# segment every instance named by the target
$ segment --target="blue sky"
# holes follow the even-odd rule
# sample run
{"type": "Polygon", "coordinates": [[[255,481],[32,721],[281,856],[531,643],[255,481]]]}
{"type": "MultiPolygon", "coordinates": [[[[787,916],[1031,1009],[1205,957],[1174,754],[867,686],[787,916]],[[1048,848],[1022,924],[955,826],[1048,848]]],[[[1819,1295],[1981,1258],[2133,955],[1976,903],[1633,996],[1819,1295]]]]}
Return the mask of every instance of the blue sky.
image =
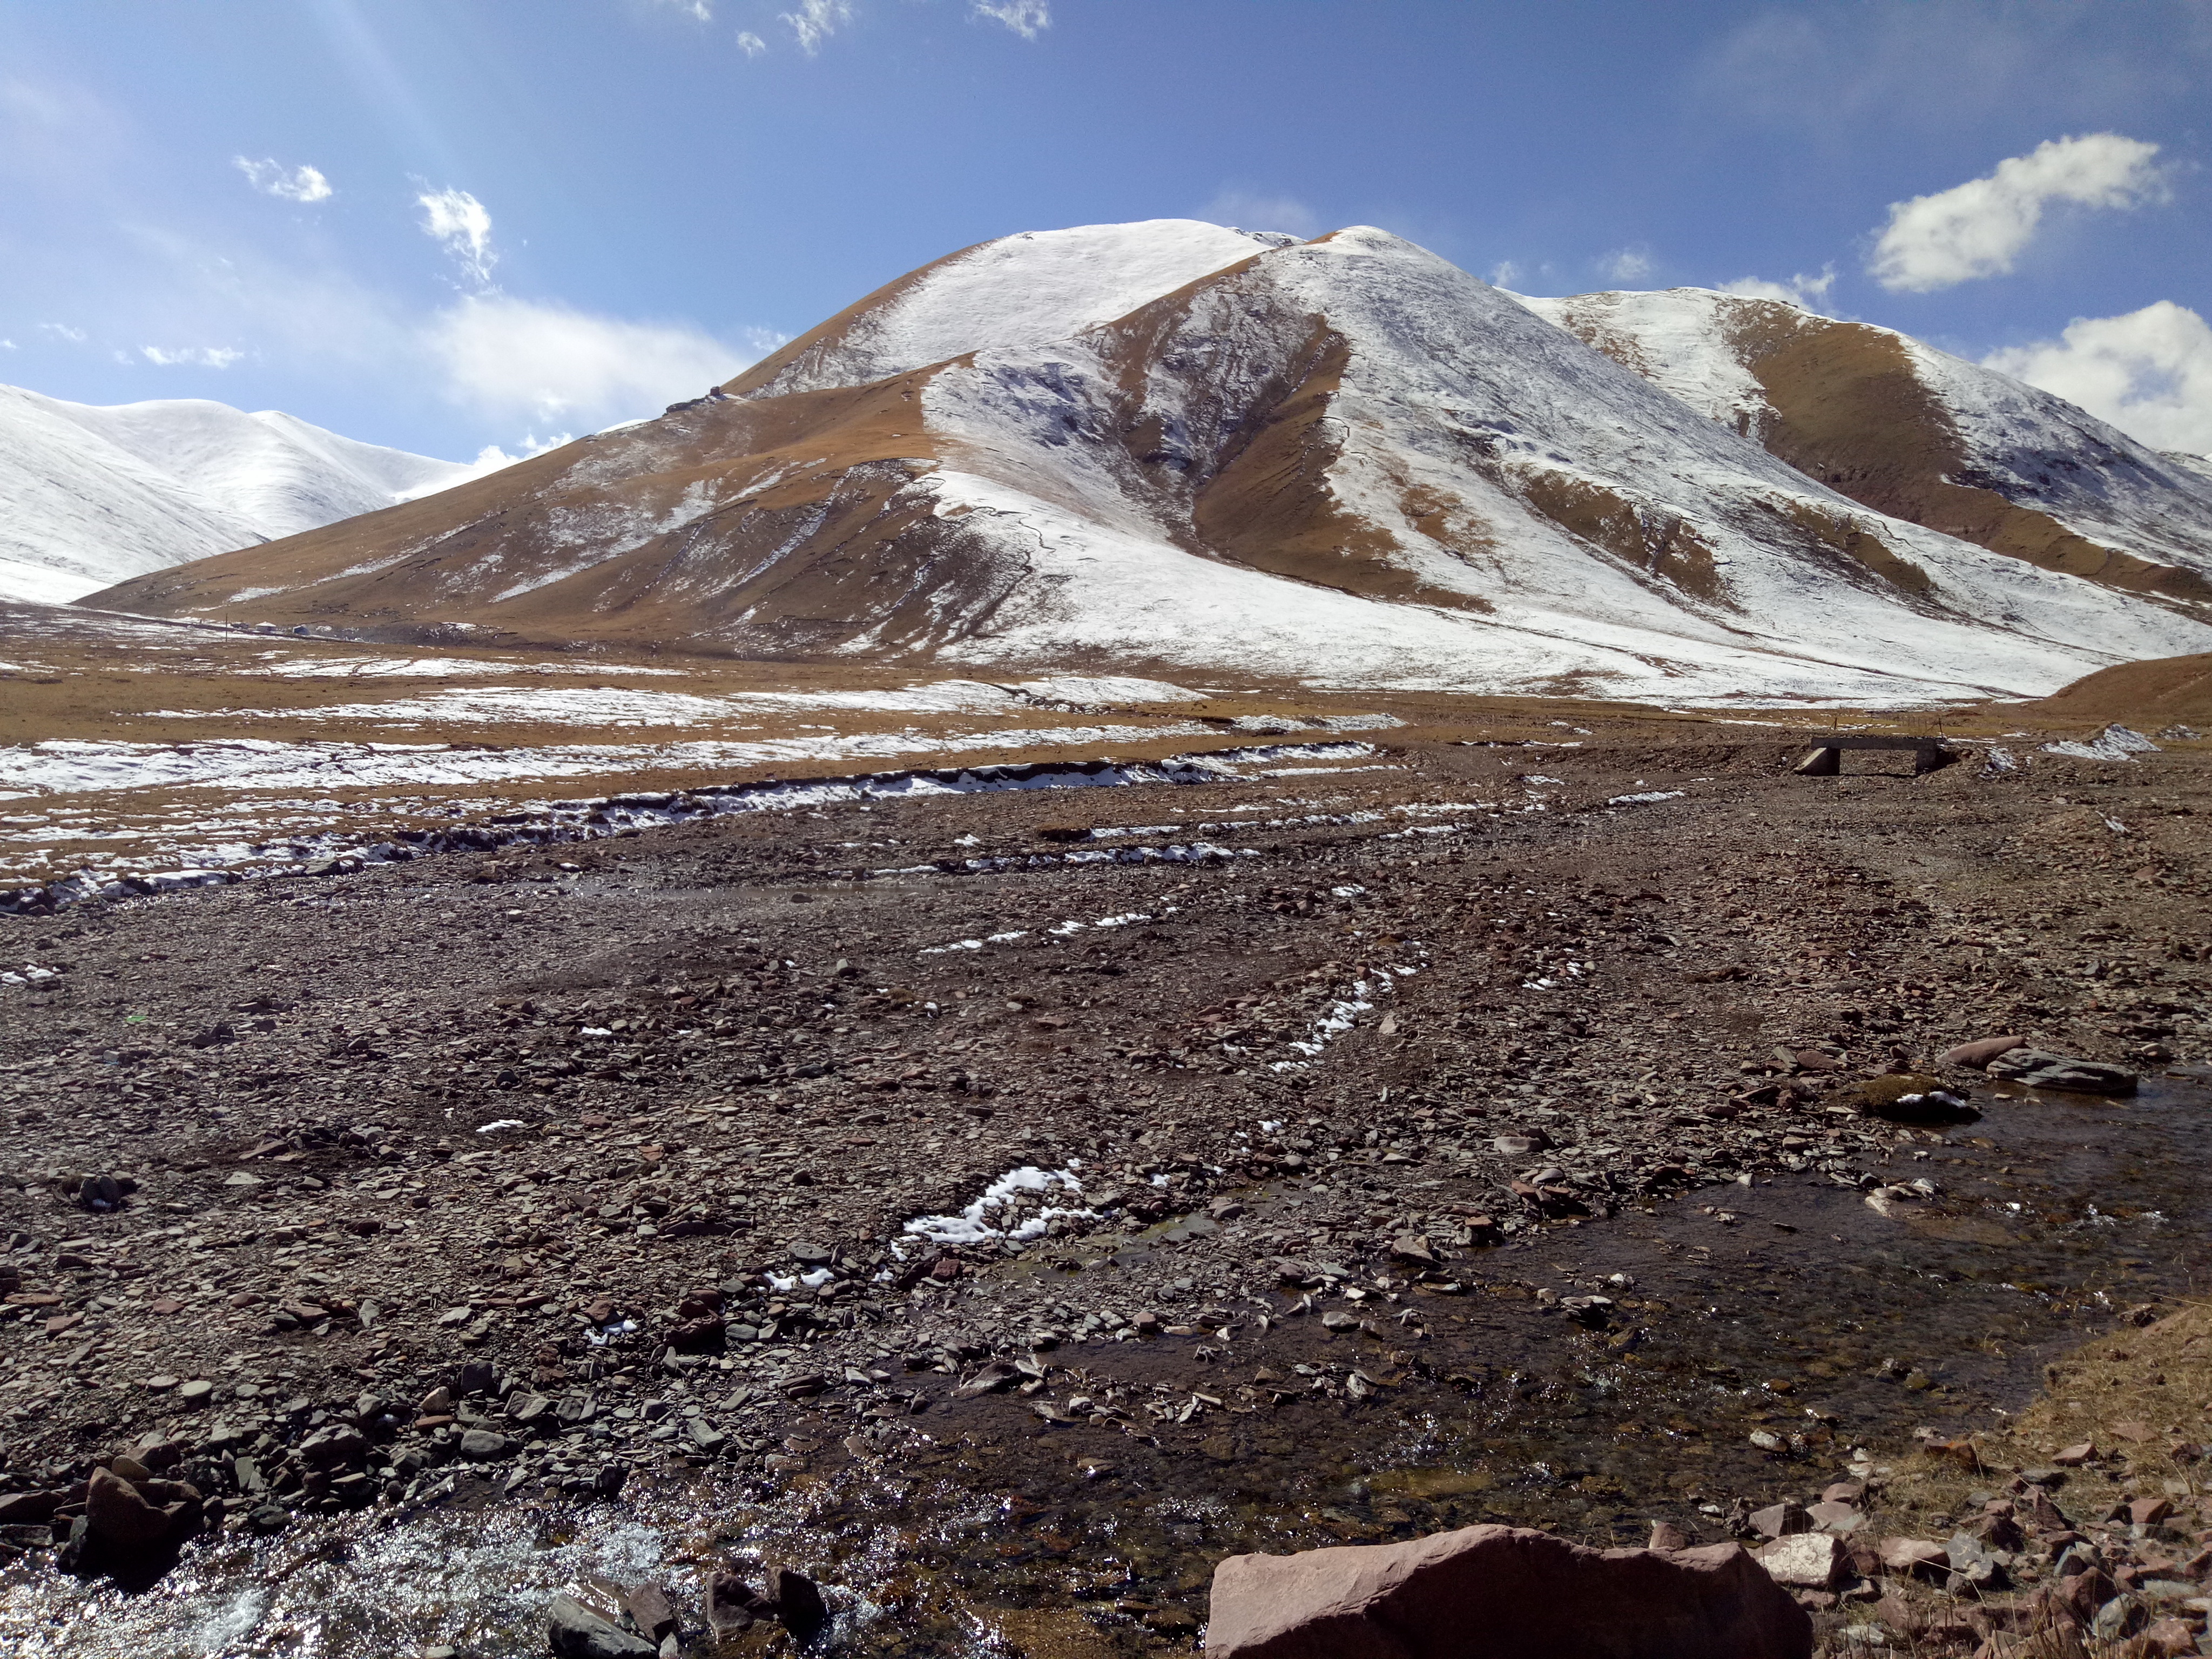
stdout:
{"type": "Polygon", "coordinates": [[[2182,0],[2113,5],[1483,3],[1392,0],[248,0],[62,5],[0,0],[0,380],[85,402],[185,395],[288,410],[350,435],[455,458],[589,429],[696,392],[896,275],[961,246],[1024,228],[1176,215],[1307,234],[1351,222],[1380,224],[1530,293],[1760,282],[2040,380],[2165,446],[2212,450],[2211,6],[2182,0]]]}

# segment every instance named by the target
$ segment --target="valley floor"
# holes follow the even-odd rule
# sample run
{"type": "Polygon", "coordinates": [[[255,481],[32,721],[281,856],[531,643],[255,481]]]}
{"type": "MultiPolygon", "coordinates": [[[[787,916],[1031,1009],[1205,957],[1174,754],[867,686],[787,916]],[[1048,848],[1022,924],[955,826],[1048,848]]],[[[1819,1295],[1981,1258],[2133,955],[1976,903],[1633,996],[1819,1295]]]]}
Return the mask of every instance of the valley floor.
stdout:
{"type": "MultiPolygon", "coordinates": [[[[2206,1121],[2209,768],[2188,741],[2124,761],[2066,757],[2019,741],[1918,779],[1855,753],[1840,779],[1798,778],[1775,730],[1584,714],[1578,732],[1534,720],[1360,732],[1363,750],[1248,762],[1208,782],[860,800],[0,918],[16,982],[0,984],[0,1491],[64,1490],[89,1457],[141,1445],[205,1483],[241,1541],[260,1528],[433,1523],[456,1504],[503,1516],[599,1513],[611,1485],[688,1537],[783,1554],[849,1590],[857,1638],[889,1651],[958,1646],[980,1607],[1015,1648],[1188,1642],[1214,1559],[1500,1518],[1636,1543],[1656,1516],[1721,1537],[1723,1510],[1898,1455],[1912,1425],[1987,1430],[2033,1393],[2040,1357],[2127,1305],[2173,1292],[2207,1240],[2196,1129],[2206,1121]],[[2144,1073],[2134,1101],[2010,1093],[1966,1072],[1978,1122],[1910,1127],[1855,1114],[1857,1081],[1999,1032],[2144,1073]]],[[[8,1569],[0,1620],[65,1606],[82,1652],[150,1614],[29,1589],[31,1562],[8,1569]]],[[[443,1613],[390,1583],[345,1613],[363,1640],[434,1639],[443,1613]]]]}

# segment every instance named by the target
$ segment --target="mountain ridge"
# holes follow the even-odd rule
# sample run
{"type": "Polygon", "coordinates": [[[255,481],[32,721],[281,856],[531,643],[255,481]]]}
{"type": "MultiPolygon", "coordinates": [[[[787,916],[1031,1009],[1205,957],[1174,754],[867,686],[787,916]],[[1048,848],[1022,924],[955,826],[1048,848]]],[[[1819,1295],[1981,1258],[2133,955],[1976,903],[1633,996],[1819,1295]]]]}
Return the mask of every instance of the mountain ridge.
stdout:
{"type": "Polygon", "coordinates": [[[1504,294],[1388,232],[1354,227],[1305,242],[1171,221],[1000,238],[890,283],[709,395],[426,501],[122,586],[101,602],[174,615],[222,610],[422,636],[444,629],[542,643],[605,639],[760,656],[932,657],[962,664],[1112,661],[1322,683],[1556,690],[1650,699],[1943,697],[2035,694],[2112,662],[2212,647],[2212,623],[2191,599],[2081,579],[1867,507],[1504,294]],[[1103,321],[1097,315],[1149,286],[1158,291],[1103,321]]]}

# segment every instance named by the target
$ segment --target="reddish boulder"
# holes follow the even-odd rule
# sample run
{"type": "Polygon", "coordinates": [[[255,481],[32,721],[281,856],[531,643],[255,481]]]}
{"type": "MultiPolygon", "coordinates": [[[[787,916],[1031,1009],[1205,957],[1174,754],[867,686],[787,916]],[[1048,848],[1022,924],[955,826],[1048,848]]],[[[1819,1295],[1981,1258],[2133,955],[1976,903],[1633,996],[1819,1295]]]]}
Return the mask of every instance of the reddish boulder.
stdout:
{"type": "Polygon", "coordinates": [[[106,1544],[125,1550],[143,1549],[157,1544],[170,1534],[178,1518],[153,1504],[130,1481],[106,1468],[95,1468],[88,1482],[85,1511],[90,1532],[106,1544]]]}
{"type": "Polygon", "coordinates": [[[1285,1556],[1247,1555],[1227,1558],[1216,1569],[1205,1651],[1214,1659],[1808,1659],[1813,1648],[1810,1620],[1791,1597],[1741,1548],[1731,1543],[1685,1550],[1593,1550],[1540,1531],[1485,1524],[1397,1545],[1332,1547],[1285,1556]]]}
{"type": "Polygon", "coordinates": [[[2013,1051],[2027,1046],[2026,1039],[2017,1036],[1998,1036],[1968,1042],[1951,1048],[1939,1056],[1936,1062],[1940,1066],[1984,1068],[1992,1060],[2013,1051]]]}

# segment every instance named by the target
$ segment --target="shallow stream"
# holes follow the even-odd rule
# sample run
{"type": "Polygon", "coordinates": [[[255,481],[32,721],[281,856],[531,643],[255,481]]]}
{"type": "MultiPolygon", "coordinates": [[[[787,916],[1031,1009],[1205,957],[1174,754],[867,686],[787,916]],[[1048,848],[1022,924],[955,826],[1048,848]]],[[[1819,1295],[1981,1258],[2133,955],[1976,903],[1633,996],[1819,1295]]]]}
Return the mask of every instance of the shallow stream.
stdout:
{"type": "MultiPolygon", "coordinates": [[[[698,1563],[722,1553],[796,1564],[828,1585],[845,1647],[889,1655],[1007,1651],[1069,1656],[1190,1644],[1214,1561],[1225,1553],[1406,1536],[1490,1519],[1543,1526],[1595,1543],[1638,1542],[1662,1515],[1711,1540],[1721,1505],[1816,1491],[1864,1447],[1880,1460],[1909,1449],[1913,1430],[1989,1427],[2033,1393],[2042,1361],[2129,1306],[2197,1291],[2212,1241],[2212,1194],[2201,1155],[2212,1124],[2212,1079],[2166,1076],[2132,1099],[1994,1095],[1980,1122],[1923,1138],[1881,1172],[1894,1182],[1926,1176],[1942,1195],[1881,1215],[1857,1193],[1811,1175],[1711,1189],[1480,1254],[1463,1296],[1369,1304],[1376,1334],[1327,1332],[1313,1316],[1242,1326],[1196,1368],[1185,1338],[1064,1347],[1051,1353],[1054,1400],[1200,1376],[1190,1419],[1127,1433],[1094,1420],[1057,1427],[1010,1395],[939,1405],[876,1448],[826,1421],[786,1448],[803,1467],[778,1490],[635,1481],[620,1505],[578,1510],[459,1494],[445,1510],[403,1517],[386,1510],[296,1526],[275,1540],[203,1541],[157,1587],[135,1596],[21,1563],[0,1571],[0,1651],[26,1658],[291,1656],[392,1659],[447,1644],[475,1659],[542,1653],[545,1601],[579,1575],[662,1579],[691,1596],[698,1563]],[[1538,1297],[1608,1297],[1603,1323],[1586,1328],[1538,1297]]],[[[1308,1197],[1295,1185],[1245,1194],[1256,1217],[1289,1219],[1308,1197]]],[[[1124,1248],[1172,1252],[1172,1228],[1124,1248]]]]}

